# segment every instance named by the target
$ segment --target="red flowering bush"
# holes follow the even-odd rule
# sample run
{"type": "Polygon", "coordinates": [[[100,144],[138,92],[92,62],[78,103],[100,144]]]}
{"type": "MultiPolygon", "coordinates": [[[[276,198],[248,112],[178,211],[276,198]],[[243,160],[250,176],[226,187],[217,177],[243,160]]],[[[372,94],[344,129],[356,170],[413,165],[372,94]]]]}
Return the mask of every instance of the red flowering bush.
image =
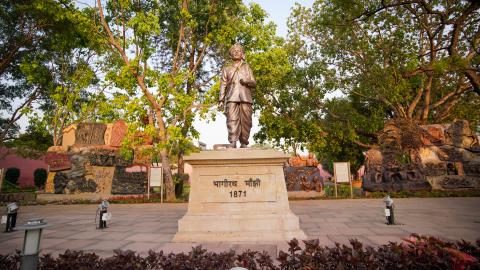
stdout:
{"type": "MultiPolygon", "coordinates": [[[[295,239],[289,242],[289,249],[285,252],[281,251],[278,258],[271,258],[268,253],[248,250],[237,255],[233,250],[214,254],[200,247],[193,248],[189,253],[167,254],[160,252],[150,252],[145,258],[132,251],[116,251],[114,256],[107,258],[101,258],[95,254],[69,250],[55,258],[50,255],[41,256],[38,269],[59,270],[65,270],[110,269],[114,270],[127,269],[164,269],[168,270],[173,269],[230,269],[235,266],[239,266],[252,270],[283,269],[287,270],[300,269],[304,270],[317,269],[343,269],[450,269],[459,270],[480,269],[480,241],[477,241],[476,245],[463,241],[455,243],[445,242],[433,237],[419,236],[415,234],[401,243],[391,243],[374,248],[369,246],[365,247],[358,240],[350,240],[350,246],[337,244],[333,247],[325,247],[320,245],[318,240],[304,241],[304,247],[295,239]]],[[[0,269],[19,269],[19,253],[9,255],[0,255],[0,269]]]]}

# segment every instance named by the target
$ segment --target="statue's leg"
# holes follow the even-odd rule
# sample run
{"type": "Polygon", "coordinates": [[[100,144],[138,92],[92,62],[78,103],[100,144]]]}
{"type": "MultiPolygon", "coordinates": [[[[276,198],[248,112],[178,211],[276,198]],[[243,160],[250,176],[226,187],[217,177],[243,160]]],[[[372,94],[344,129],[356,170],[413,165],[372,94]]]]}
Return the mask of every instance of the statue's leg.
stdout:
{"type": "Polygon", "coordinates": [[[226,108],[227,127],[228,131],[228,140],[230,143],[234,143],[238,141],[239,139],[240,134],[241,130],[240,125],[240,103],[232,102],[228,102],[226,108]]]}
{"type": "Polygon", "coordinates": [[[240,103],[241,108],[240,111],[240,122],[241,130],[239,139],[241,143],[241,144],[245,146],[249,144],[249,140],[250,132],[252,125],[252,104],[248,103],[240,103]]]}

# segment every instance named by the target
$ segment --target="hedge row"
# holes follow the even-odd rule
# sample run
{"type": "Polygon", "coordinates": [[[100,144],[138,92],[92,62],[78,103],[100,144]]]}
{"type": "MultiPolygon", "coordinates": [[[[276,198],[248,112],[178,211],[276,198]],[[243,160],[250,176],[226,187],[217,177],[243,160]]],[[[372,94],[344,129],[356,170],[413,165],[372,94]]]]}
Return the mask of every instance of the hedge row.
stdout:
{"type": "MultiPolygon", "coordinates": [[[[480,241],[477,241],[476,245],[463,241],[455,243],[445,242],[435,238],[413,235],[402,243],[391,243],[377,247],[364,247],[358,240],[350,240],[350,246],[336,244],[333,248],[320,246],[318,240],[305,241],[303,246],[296,240],[290,240],[288,252],[279,252],[279,258],[273,259],[265,252],[259,252],[247,250],[240,254],[231,251],[219,253],[212,253],[200,247],[195,247],[188,253],[170,254],[150,252],[145,258],[131,251],[116,251],[114,256],[107,258],[101,258],[95,254],[69,250],[55,258],[49,255],[44,255],[40,258],[39,269],[57,269],[61,270],[78,269],[84,270],[91,269],[189,269],[229,269],[235,266],[240,266],[249,269],[337,269],[429,269],[480,269],[480,241]]],[[[0,257],[0,269],[19,269],[19,253],[0,257]]]]}

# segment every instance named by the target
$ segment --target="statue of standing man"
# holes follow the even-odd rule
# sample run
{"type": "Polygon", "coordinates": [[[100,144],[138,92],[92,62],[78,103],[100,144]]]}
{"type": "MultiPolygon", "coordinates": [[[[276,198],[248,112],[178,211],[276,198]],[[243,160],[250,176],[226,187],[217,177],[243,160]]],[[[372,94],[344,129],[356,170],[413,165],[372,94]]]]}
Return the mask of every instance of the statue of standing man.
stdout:
{"type": "Polygon", "coordinates": [[[248,141],[252,124],[252,106],[253,102],[251,93],[251,89],[255,88],[256,82],[251,69],[245,61],[245,55],[243,49],[240,44],[235,44],[230,48],[229,53],[233,63],[223,68],[221,77],[221,81],[219,103],[220,108],[224,108],[224,112],[227,118],[228,140],[230,143],[228,147],[236,149],[237,141],[240,141],[240,148],[246,148],[250,142],[248,141]]]}

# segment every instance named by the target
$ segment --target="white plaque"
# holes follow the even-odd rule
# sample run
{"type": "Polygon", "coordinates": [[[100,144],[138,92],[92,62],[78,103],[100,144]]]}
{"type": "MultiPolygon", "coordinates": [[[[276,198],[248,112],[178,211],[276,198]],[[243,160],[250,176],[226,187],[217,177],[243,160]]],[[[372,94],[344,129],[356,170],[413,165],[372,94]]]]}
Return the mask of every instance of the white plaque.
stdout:
{"type": "Polygon", "coordinates": [[[162,187],[163,182],[162,180],[163,176],[163,172],[162,167],[151,167],[150,176],[150,187],[162,187]]]}
{"type": "Polygon", "coordinates": [[[349,183],[350,181],[350,166],[349,162],[335,162],[334,165],[334,172],[335,178],[337,183],[349,183]]]}

